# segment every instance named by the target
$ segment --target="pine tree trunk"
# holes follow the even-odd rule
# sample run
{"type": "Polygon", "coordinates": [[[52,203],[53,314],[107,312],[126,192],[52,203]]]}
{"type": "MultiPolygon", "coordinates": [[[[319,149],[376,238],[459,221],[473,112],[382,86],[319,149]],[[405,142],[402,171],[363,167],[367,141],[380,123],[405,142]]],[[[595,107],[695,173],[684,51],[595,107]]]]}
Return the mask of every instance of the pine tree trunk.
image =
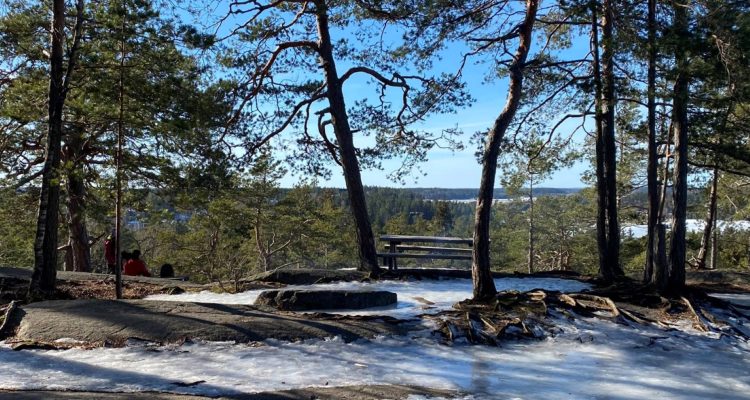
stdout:
{"type": "Polygon", "coordinates": [[[607,253],[608,249],[607,240],[607,191],[605,171],[605,151],[603,125],[603,119],[601,103],[602,99],[602,84],[600,66],[598,28],[597,3],[592,1],[592,42],[591,46],[594,59],[593,65],[593,69],[595,93],[595,123],[596,127],[595,150],[595,164],[597,203],[597,209],[596,228],[599,269],[599,273],[605,281],[611,282],[614,278],[610,272],[607,261],[608,260],[607,253]]]}
{"type": "Polygon", "coordinates": [[[607,261],[608,275],[615,277],[623,275],[619,257],[620,247],[620,230],[618,216],[617,182],[616,175],[616,161],[617,147],[615,137],[615,111],[616,101],[614,67],[614,39],[613,30],[614,12],[612,0],[603,0],[602,53],[602,129],[604,141],[604,172],[606,179],[607,207],[607,261]]]}
{"type": "Polygon", "coordinates": [[[659,290],[663,292],[666,288],[669,265],[666,252],[667,243],[666,242],[666,226],[663,222],[667,199],[670,163],[671,153],[670,154],[671,138],[669,132],[667,132],[667,143],[665,148],[663,172],[661,182],[656,230],[656,240],[655,273],[654,280],[659,290]]]}
{"type": "Polygon", "coordinates": [[[48,114],[48,130],[37,220],[36,234],[34,244],[34,267],[29,289],[29,299],[42,299],[52,297],[56,284],[59,197],[60,189],[60,177],[59,173],[62,132],[62,115],[64,102],[63,77],[63,51],[65,20],[65,2],[61,0],[54,0],[51,29],[50,74],[48,114]]]}
{"type": "Polygon", "coordinates": [[[659,223],[656,228],[656,259],[655,280],[657,287],[661,292],[665,288],[661,286],[667,282],[669,262],[668,262],[666,249],[667,245],[666,232],[667,228],[666,224],[659,223]]]}
{"type": "Polygon", "coordinates": [[[655,102],[656,80],[656,59],[657,55],[656,42],[656,0],[648,0],[648,80],[647,84],[648,98],[647,110],[648,140],[647,184],[648,200],[647,242],[646,253],[646,262],[643,279],[644,283],[652,282],[655,265],[656,241],[659,207],[658,172],[658,159],[656,139],[656,106],[655,102]]]}
{"type": "Polygon", "coordinates": [[[710,254],[709,269],[713,270],[717,269],[718,258],[719,254],[718,243],[718,230],[717,228],[718,214],[719,213],[715,212],[713,233],[712,235],[710,249],[711,253],[710,254]]]}
{"type": "Polygon", "coordinates": [[[122,279],[122,225],[123,217],[122,213],[123,185],[123,170],[122,166],[125,129],[124,125],[125,101],[125,82],[124,78],[125,68],[126,47],[125,42],[125,17],[126,10],[123,10],[120,35],[120,49],[118,95],[117,147],[116,152],[116,175],[115,238],[116,260],[115,273],[115,295],[117,299],[122,299],[122,288],[123,284],[122,279]]]}
{"type": "Polygon", "coordinates": [[[330,109],[331,120],[339,147],[339,154],[346,184],[349,201],[355,224],[360,264],[359,268],[377,275],[380,271],[374,237],[368,215],[364,190],[361,178],[360,169],[353,140],[353,134],[350,127],[340,79],[338,75],[333,54],[328,19],[326,1],[319,0],[315,2],[316,8],[317,26],[319,38],[319,53],[321,66],[324,72],[330,109]]]}
{"type": "Polygon", "coordinates": [[[534,244],[534,209],[533,186],[533,180],[531,178],[529,188],[529,213],[528,250],[527,261],[528,273],[531,274],[534,272],[534,251],[535,253],[534,244]]]}
{"type": "Polygon", "coordinates": [[[67,206],[69,219],[68,224],[70,250],[72,254],[72,270],[79,272],[91,272],[90,240],[86,225],[86,205],[85,200],[86,194],[83,176],[83,169],[79,161],[83,145],[83,138],[76,132],[70,135],[65,151],[67,163],[73,167],[68,170],[67,179],[67,206]]]}
{"type": "MultiPolygon", "coordinates": [[[[667,293],[680,293],[684,287],[685,279],[686,245],[687,188],[688,165],[687,161],[688,135],[688,116],[687,112],[688,98],[688,61],[685,46],[675,45],[675,61],[677,73],[673,91],[673,131],[675,150],[675,155],[673,179],[673,194],[674,204],[669,255],[670,269],[666,289],[667,293]]],[[[676,35],[681,38],[689,38],[687,5],[673,1],[674,19],[674,30],[676,35]]]]}
{"type": "Polygon", "coordinates": [[[74,271],[74,266],[72,249],[72,245],[69,239],[68,245],[63,246],[58,248],[58,251],[64,251],[64,271],[74,271]]]}
{"type": "Polygon", "coordinates": [[[525,18],[523,24],[519,28],[519,45],[509,68],[509,81],[508,96],[504,107],[488,134],[485,144],[482,161],[482,171],[476,207],[473,240],[472,264],[473,298],[477,300],[487,299],[496,295],[496,289],[491,272],[489,237],[492,204],[498,157],[501,143],[510,124],[519,106],[522,91],[524,67],[531,43],[534,22],[540,0],[527,0],[525,18]]]}
{"type": "Polygon", "coordinates": [[[717,199],[717,190],[719,173],[718,168],[714,168],[712,178],[709,196],[709,201],[707,214],[703,234],[701,240],[701,245],[696,260],[696,267],[703,270],[706,266],[706,260],[708,252],[713,240],[713,230],[715,226],[717,199]]]}

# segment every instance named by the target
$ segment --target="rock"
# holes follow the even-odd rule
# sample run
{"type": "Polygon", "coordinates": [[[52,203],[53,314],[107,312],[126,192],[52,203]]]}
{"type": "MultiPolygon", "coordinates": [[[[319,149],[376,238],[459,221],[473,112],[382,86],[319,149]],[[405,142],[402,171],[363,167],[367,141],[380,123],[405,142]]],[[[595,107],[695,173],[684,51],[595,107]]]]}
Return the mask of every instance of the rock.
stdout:
{"type": "Polygon", "coordinates": [[[400,324],[361,317],[333,316],[326,315],[312,316],[260,310],[252,306],[134,300],[57,300],[34,303],[19,307],[12,315],[14,340],[50,343],[62,338],[69,338],[90,346],[109,344],[118,346],[133,338],[156,343],[178,343],[188,340],[231,341],[242,343],[274,339],[288,341],[325,338],[341,336],[346,342],[381,335],[405,333],[409,328],[400,324]]]}
{"type": "Polygon", "coordinates": [[[149,392],[133,393],[77,392],[32,390],[14,391],[8,391],[0,389],[0,400],[148,400],[206,400],[210,399],[227,400],[297,400],[324,399],[363,400],[400,399],[465,398],[465,394],[449,390],[403,385],[358,385],[356,386],[328,387],[314,387],[267,392],[251,393],[230,393],[224,397],[208,397],[179,394],[149,392]]]}
{"type": "Polygon", "coordinates": [[[385,291],[356,291],[334,290],[268,290],[261,293],[256,300],[255,305],[272,307],[282,310],[294,311],[317,310],[348,309],[361,309],[391,305],[397,303],[397,297],[396,293],[385,291]]]}
{"type": "Polygon", "coordinates": [[[180,294],[185,293],[185,290],[177,286],[166,286],[162,289],[162,293],[170,295],[176,295],[180,294]]]}
{"type": "Polygon", "coordinates": [[[353,270],[308,269],[288,269],[290,270],[281,269],[257,274],[242,280],[246,282],[253,282],[276,283],[291,285],[306,285],[318,283],[323,283],[343,281],[358,281],[368,276],[364,272],[353,270]]]}

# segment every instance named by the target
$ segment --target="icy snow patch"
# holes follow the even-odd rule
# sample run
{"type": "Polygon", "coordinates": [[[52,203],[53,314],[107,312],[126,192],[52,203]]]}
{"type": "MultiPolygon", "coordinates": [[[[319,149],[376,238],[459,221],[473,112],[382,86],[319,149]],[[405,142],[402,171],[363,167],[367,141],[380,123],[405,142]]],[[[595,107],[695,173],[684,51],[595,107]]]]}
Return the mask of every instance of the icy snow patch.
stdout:
{"type": "Polygon", "coordinates": [[[711,293],[710,296],[721,299],[728,302],[744,307],[750,307],[750,293],[711,293]]]}
{"type": "MultiPolygon", "coordinates": [[[[399,318],[412,318],[421,314],[430,314],[449,309],[457,302],[472,296],[472,282],[468,279],[448,279],[444,280],[398,281],[381,281],[373,283],[353,282],[344,282],[298,286],[289,286],[284,289],[325,290],[384,290],[397,293],[398,300],[397,305],[360,310],[325,311],[339,314],[358,315],[384,315],[399,318]]],[[[498,290],[511,290],[526,291],[539,288],[552,291],[577,292],[591,288],[589,284],[573,280],[553,278],[497,278],[494,282],[498,290]]],[[[154,300],[252,305],[262,290],[253,290],[235,294],[216,293],[205,291],[198,293],[187,293],[176,295],[154,295],[145,299],[154,300]]]]}
{"type": "Polygon", "coordinates": [[[586,319],[570,322],[558,317],[562,334],[541,341],[505,343],[501,348],[460,344],[442,345],[426,331],[406,337],[383,337],[370,341],[345,342],[339,339],[291,343],[268,341],[259,346],[224,343],[199,343],[151,348],[140,345],[117,348],[77,349],[58,351],[11,351],[7,345],[0,345],[0,389],[42,389],[108,391],[162,391],[213,396],[317,386],[337,386],[379,384],[417,385],[445,389],[459,389],[479,399],[496,398],[541,399],[747,399],[750,392],[750,349],[746,342],[726,337],[716,339],[647,327],[624,326],[596,319],[586,319]],[[200,380],[206,382],[185,387],[200,380]]]}

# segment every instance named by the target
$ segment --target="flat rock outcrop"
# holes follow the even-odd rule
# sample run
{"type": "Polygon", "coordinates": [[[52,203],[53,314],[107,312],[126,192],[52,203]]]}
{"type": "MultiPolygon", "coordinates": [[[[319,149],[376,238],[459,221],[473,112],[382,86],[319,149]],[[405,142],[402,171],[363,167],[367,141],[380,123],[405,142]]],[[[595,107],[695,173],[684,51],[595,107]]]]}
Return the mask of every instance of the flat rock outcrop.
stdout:
{"type": "Polygon", "coordinates": [[[65,338],[93,345],[123,345],[129,338],[161,343],[173,343],[188,340],[251,342],[272,339],[291,341],[339,336],[348,341],[388,334],[403,334],[408,329],[396,320],[385,318],[348,317],[322,314],[302,315],[264,310],[252,306],[132,300],[56,300],[34,303],[19,307],[9,317],[13,333],[12,340],[48,343],[65,338]]]}
{"type": "Polygon", "coordinates": [[[255,305],[268,306],[281,310],[294,311],[347,309],[362,309],[386,306],[396,304],[397,300],[396,293],[385,291],[358,291],[336,290],[302,290],[283,289],[279,290],[267,290],[262,292],[255,301],[255,305]]]}
{"type": "Polygon", "coordinates": [[[419,398],[422,399],[439,398],[446,399],[461,396],[458,392],[454,391],[402,385],[358,385],[356,386],[332,387],[315,387],[280,391],[240,394],[217,397],[209,397],[150,392],[140,393],[67,392],[43,391],[0,391],[0,400],[122,400],[144,400],[148,399],[165,400],[200,400],[205,399],[230,400],[307,400],[314,399],[367,400],[419,398]]]}

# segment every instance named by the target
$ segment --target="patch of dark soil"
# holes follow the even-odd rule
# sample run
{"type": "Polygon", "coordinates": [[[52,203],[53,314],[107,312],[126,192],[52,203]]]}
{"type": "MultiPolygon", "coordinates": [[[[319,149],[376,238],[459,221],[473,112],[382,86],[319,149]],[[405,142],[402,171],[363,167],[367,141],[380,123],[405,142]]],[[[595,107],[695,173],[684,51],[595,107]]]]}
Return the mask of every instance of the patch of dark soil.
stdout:
{"type": "MultiPolygon", "coordinates": [[[[64,300],[83,299],[115,299],[115,286],[114,279],[107,280],[93,281],[89,280],[76,282],[72,281],[66,281],[58,282],[56,289],[56,299],[64,300]]],[[[122,294],[124,299],[141,299],[150,295],[164,293],[177,294],[181,289],[178,287],[166,287],[162,286],[130,281],[124,281],[122,294]]]]}
{"type": "MultiPolygon", "coordinates": [[[[115,299],[114,276],[103,274],[58,271],[58,277],[55,295],[51,300],[94,299],[115,299]]],[[[175,294],[181,293],[188,289],[200,289],[204,286],[189,282],[165,279],[141,277],[123,277],[123,299],[139,299],[149,295],[162,293],[175,294]]],[[[31,270],[18,268],[0,267],[0,304],[6,304],[12,301],[25,302],[31,275],[31,270]]]]}

